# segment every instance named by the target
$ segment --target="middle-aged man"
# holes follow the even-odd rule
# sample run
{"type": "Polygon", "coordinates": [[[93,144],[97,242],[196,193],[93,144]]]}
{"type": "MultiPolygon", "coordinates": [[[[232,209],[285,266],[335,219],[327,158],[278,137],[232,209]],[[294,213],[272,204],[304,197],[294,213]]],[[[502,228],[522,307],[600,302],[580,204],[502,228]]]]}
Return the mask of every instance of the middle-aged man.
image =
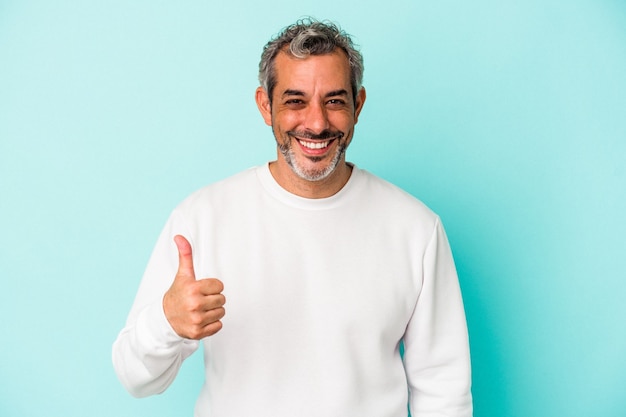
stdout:
{"type": "Polygon", "coordinates": [[[277,144],[277,159],[196,191],[174,210],[157,242],[124,329],[113,346],[113,363],[122,383],[135,397],[161,393],[173,382],[183,361],[203,343],[206,380],[196,403],[196,417],[394,417],[407,416],[407,407],[414,417],[472,416],[469,345],[462,300],[451,252],[439,218],[414,197],[346,161],[345,154],[367,95],[362,87],[363,60],[348,36],[333,24],[306,19],[288,27],[266,45],[262,55],[256,101],[265,123],[271,127],[277,144]]]}

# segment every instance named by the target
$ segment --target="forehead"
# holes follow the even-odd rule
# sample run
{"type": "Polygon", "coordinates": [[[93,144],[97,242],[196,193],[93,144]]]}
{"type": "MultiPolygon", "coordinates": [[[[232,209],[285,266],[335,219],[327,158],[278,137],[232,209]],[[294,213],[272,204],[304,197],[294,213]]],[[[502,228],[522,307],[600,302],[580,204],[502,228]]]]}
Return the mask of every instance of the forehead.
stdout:
{"type": "Polygon", "coordinates": [[[326,85],[330,88],[342,88],[348,90],[350,86],[350,68],[347,56],[343,50],[338,48],[331,53],[319,55],[311,55],[305,58],[298,58],[284,51],[279,52],[275,59],[274,68],[276,79],[276,85],[279,89],[290,88],[298,88],[303,89],[307,87],[326,85]]]}

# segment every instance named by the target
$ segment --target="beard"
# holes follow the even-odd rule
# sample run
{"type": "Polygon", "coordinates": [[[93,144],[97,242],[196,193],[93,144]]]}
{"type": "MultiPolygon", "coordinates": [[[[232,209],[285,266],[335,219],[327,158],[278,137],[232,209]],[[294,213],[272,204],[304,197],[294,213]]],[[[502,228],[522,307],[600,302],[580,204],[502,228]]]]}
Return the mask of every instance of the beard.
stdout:
{"type": "MultiPolygon", "coordinates": [[[[288,165],[295,174],[302,179],[307,181],[314,182],[324,180],[332,174],[342,160],[347,148],[346,142],[341,142],[344,135],[342,132],[337,132],[325,131],[316,135],[305,132],[286,132],[287,141],[281,142],[275,134],[275,137],[278,148],[288,165]],[[331,139],[339,141],[335,152],[327,166],[318,168],[306,168],[298,162],[293,148],[291,138],[298,137],[304,139],[313,139],[322,140],[331,139]]],[[[320,157],[306,156],[309,161],[316,163],[323,161],[327,156],[320,157]]]]}

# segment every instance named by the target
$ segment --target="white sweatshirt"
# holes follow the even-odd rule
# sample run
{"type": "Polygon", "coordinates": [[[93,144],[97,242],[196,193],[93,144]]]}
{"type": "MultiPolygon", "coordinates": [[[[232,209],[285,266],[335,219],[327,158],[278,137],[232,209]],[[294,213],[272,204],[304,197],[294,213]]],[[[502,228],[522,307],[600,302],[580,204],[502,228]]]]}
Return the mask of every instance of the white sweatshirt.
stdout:
{"type": "Polygon", "coordinates": [[[332,198],[306,199],[288,193],[275,182],[266,164],[204,188],[190,196],[172,213],[155,247],[127,321],[113,347],[113,363],[120,380],[132,395],[139,397],[163,392],[174,379],[182,362],[198,348],[199,342],[178,337],[163,314],[162,299],[177,271],[178,257],[173,235],[183,235],[192,243],[196,278],[218,277],[224,284],[227,302],[222,331],[204,340],[206,382],[196,403],[196,417],[394,417],[407,416],[407,403],[413,417],[472,416],[470,364],[467,330],[459,285],[447,239],[438,217],[411,195],[355,166],[347,185],[332,198]],[[404,361],[400,353],[401,340],[405,346],[404,361]]]}

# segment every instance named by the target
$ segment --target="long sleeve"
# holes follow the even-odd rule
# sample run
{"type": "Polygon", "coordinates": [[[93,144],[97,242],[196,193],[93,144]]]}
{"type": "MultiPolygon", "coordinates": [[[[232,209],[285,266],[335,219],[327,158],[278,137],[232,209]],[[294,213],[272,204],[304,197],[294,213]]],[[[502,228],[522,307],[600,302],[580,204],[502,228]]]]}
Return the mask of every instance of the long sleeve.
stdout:
{"type": "Polygon", "coordinates": [[[408,392],[412,417],[470,417],[472,413],[468,338],[459,285],[449,246],[437,216],[422,203],[401,190],[355,167],[350,180],[338,194],[326,199],[305,199],[288,193],[277,184],[266,165],[203,188],[184,201],[174,211],[157,242],[124,329],[113,346],[113,361],[120,380],[132,394],[140,397],[164,391],[174,379],[182,362],[198,347],[198,343],[177,337],[163,314],[162,300],[179,267],[174,235],[185,235],[193,247],[195,271],[198,277],[217,277],[223,282],[228,304],[220,334],[203,339],[205,381],[196,404],[196,416],[363,416],[388,417],[406,415],[408,392]],[[400,355],[399,340],[404,339],[405,357],[400,355]]]}
{"type": "Polygon", "coordinates": [[[424,254],[423,265],[422,288],[412,317],[410,321],[404,338],[405,346],[405,365],[410,393],[410,409],[413,417],[472,417],[471,377],[469,347],[466,320],[457,275],[448,241],[438,218],[433,235],[424,254]]]}
{"type": "Polygon", "coordinates": [[[174,380],[183,361],[197,349],[198,342],[182,338],[175,333],[166,318],[162,306],[162,297],[170,286],[178,268],[178,261],[176,247],[172,240],[175,234],[184,234],[191,238],[175,212],[160,235],[145,272],[135,300],[128,317],[126,325],[119,334],[113,345],[112,356],[114,368],[123,386],[135,397],[143,397],[163,392],[174,380]]]}

